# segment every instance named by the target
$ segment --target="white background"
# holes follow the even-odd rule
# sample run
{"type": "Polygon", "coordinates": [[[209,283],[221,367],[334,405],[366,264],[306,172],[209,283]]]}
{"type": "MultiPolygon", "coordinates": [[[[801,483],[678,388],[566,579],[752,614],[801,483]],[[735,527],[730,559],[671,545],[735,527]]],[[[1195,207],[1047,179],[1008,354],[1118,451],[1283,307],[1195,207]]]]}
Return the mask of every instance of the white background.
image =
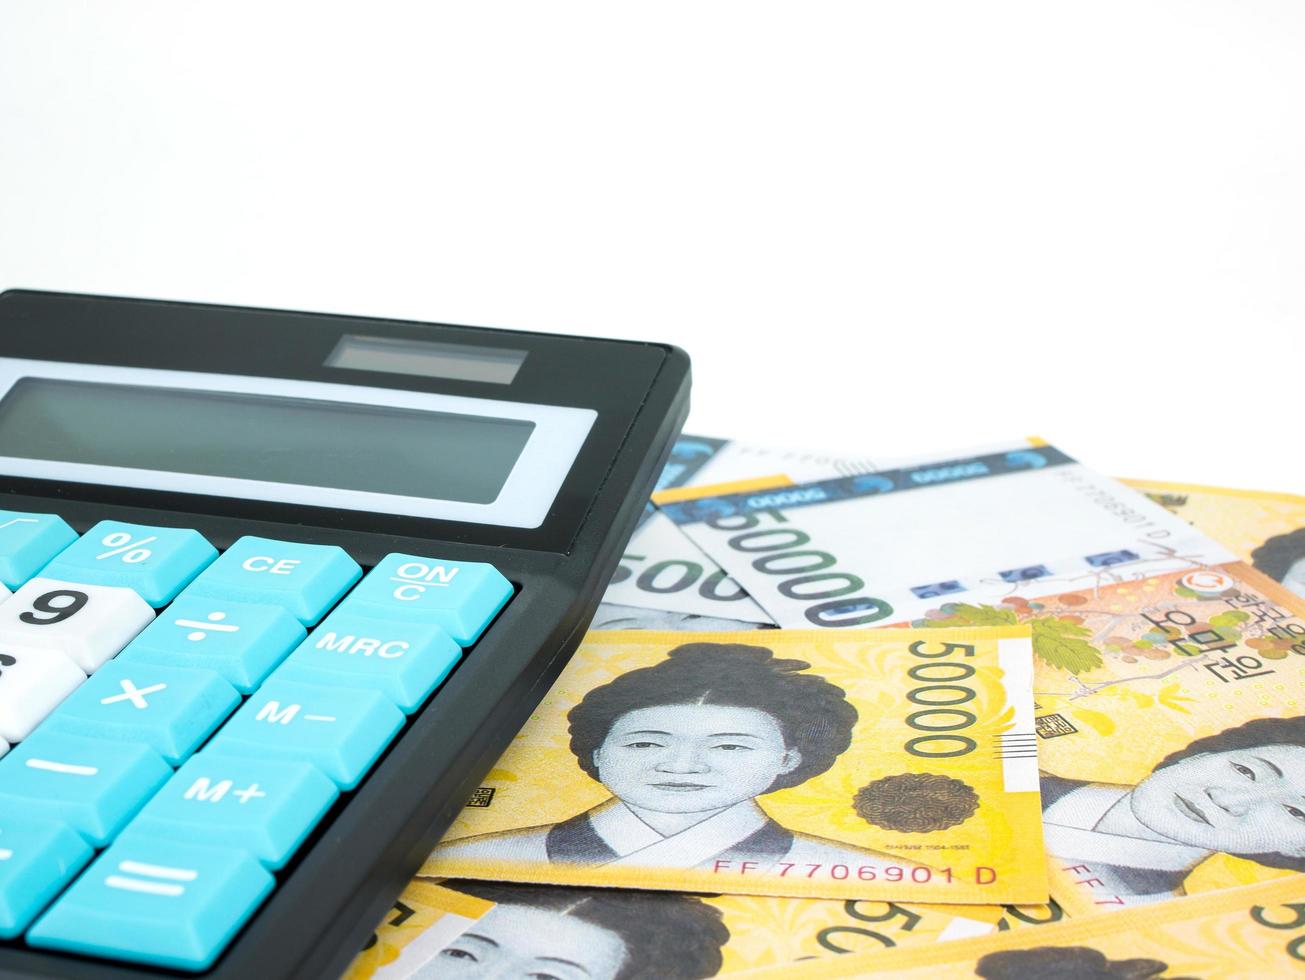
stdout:
{"type": "Polygon", "coordinates": [[[1096,468],[1115,474],[1305,492],[1300,436],[1305,318],[1305,4],[1298,2],[761,2],[359,4],[0,1],[0,285],[362,314],[676,342],[695,358],[693,432],[857,454],[908,454],[1041,434],[1096,468]]]}

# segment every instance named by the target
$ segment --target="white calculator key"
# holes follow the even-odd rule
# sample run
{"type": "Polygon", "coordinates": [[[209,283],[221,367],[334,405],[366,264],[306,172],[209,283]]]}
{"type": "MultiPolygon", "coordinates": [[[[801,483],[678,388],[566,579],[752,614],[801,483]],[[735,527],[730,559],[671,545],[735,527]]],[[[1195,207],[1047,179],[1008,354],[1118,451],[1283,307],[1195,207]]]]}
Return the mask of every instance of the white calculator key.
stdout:
{"type": "MultiPolygon", "coordinates": [[[[12,596],[12,592],[4,585],[0,583],[0,603],[4,602],[7,599],[12,596]]],[[[0,755],[4,754],[0,751],[0,755]]]]}
{"type": "Polygon", "coordinates": [[[154,611],[134,590],[122,587],[90,585],[37,577],[26,583],[9,599],[0,605],[0,649],[14,651],[53,651],[65,655],[88,675],[115,655],[153,619],[154,611]]]}
{"type": "Polygon", "coordinates": [[[0,738],[0,758],[2,758],[7,752],[10,746],[8,742],[2,738],[0,738]]]}
{"type": "Polygon", "coordinates": [[[0,740],[17,742],[27,737],[49,713],[86,679],[86,675],[66,657],[51,651],[11,651],[0,653],[0,740]]]}

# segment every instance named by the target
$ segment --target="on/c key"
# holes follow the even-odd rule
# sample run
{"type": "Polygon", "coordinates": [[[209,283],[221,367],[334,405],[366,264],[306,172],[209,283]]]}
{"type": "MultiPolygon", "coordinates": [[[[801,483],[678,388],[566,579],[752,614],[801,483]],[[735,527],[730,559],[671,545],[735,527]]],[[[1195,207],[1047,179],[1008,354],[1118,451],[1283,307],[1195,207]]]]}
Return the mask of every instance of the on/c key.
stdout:
{"type": "Polygon", "coordinates": [[[415,620],[439,625],[462,647],[471,646],[513,594],[512,584],[490,563],[458,562],[394,553],[383,558],[345,600],[340,609],[381,619],[415,620]]]}

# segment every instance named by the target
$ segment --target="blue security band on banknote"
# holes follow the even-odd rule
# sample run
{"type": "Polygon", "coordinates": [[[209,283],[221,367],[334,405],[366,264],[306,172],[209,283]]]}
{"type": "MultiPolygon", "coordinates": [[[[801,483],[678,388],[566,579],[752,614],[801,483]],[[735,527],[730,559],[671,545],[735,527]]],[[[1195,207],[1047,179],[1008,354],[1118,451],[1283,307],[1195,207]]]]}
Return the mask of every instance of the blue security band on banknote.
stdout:
{"type": "Polygon", "coordinates": [[[659,508],[677,524],[684,525],[777,508],[788,510],[840,500],[879,495],[1004,475],[1010,473],[1076,463],[1074,459],[1052,446],[1039,446],[915,466],[805,483],[798,486],[741,492],[661,504],[659,508]]]}
{"type": "Polygon", "coordinates": [[[658,479],[655,487],[658,491],[687,484],[693,477],[721,448],[727,444],[728,440],[710,437],[681,435],[673,445],[668,459],[658,479]]]}

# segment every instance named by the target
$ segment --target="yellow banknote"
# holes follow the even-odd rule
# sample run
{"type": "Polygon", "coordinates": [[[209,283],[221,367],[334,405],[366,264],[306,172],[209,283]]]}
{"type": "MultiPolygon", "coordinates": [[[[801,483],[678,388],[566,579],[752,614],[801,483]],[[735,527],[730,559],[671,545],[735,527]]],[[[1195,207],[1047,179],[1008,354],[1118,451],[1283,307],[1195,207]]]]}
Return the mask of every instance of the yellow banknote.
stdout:
{"type": "Polygon", "coordinates": [[[998,606],[942,605],[923,622],[964,626],[980,622],[1023,622],[1031,625],[1034,639],[1036,720],[1046,843],[1054,898],[1073,916],[1263,880],[1305,869],[1305,602],[1241,562],[1048,596],[1033,603],[1015,596],[998,606]]]}
{"type": "Polygon", "coordinates": [[[1283,584],[1298,596],[1305,596],[1305,496],[1144,480],[1123,480],[1126,484],[1135,488],[1232,550],[1267,576],[1283,584]]]}
{"type": "Polygon", "coordinates": [[[394,905],[345,973],[343,980],[368,980],[373,977],[394,980],[423,974],[429,964],[462,933],[494,908],[494,904],[476,896],[442,887],[438,882],[418,878],[413,880],[395,901],[394,905]]]}
{"type": "Polygon", "coordinates": [[[744,896],[695,896],[666,892],[581,888],[478,881],[417,879],[398,901],[377,935],[384,937],[391,921],[412,922],[413,893],[420,890],[420,904],[446,908],[451,916],[465,916],[467,902],[480,902],[488,908],[464,929],[436,939],[410,943],[403,959],[390,958],[406,972],[363,972],[370,949],[361,954],[349,980],[376,975],[391,977],[525,976],[546,975],[569,980],[696,980],[808,959],[911,946],[990,934],[1001,907],[925,905],[744,896]]]}
{"type": "Polygon", "coordinates": [[[423,869],[436,876],[700,892],[950,903],[1038,902],[1047,898],[1033,743],[1029,630],[1019,626],[965,631],[789,631],[700,634],[633,632],[591,633],[485,783],[482,806],[465,809],[423,869]]]}
{"type": "Polygon", "coordinates": [[[1007,931],[979,939],[817,961],[751,972],[749,978],[782,978],[885,977],[922,980],[971,977],[987,980],[1038,980],[1042,978],[1143,980],[1147,978],[1185,978],[1189,980],[1259,980],[1305,974],[1305,876],[1294,875],[1287,879],[1124,911],[1114,915],[1072,919],[1034,929],[1007,931]]]}

